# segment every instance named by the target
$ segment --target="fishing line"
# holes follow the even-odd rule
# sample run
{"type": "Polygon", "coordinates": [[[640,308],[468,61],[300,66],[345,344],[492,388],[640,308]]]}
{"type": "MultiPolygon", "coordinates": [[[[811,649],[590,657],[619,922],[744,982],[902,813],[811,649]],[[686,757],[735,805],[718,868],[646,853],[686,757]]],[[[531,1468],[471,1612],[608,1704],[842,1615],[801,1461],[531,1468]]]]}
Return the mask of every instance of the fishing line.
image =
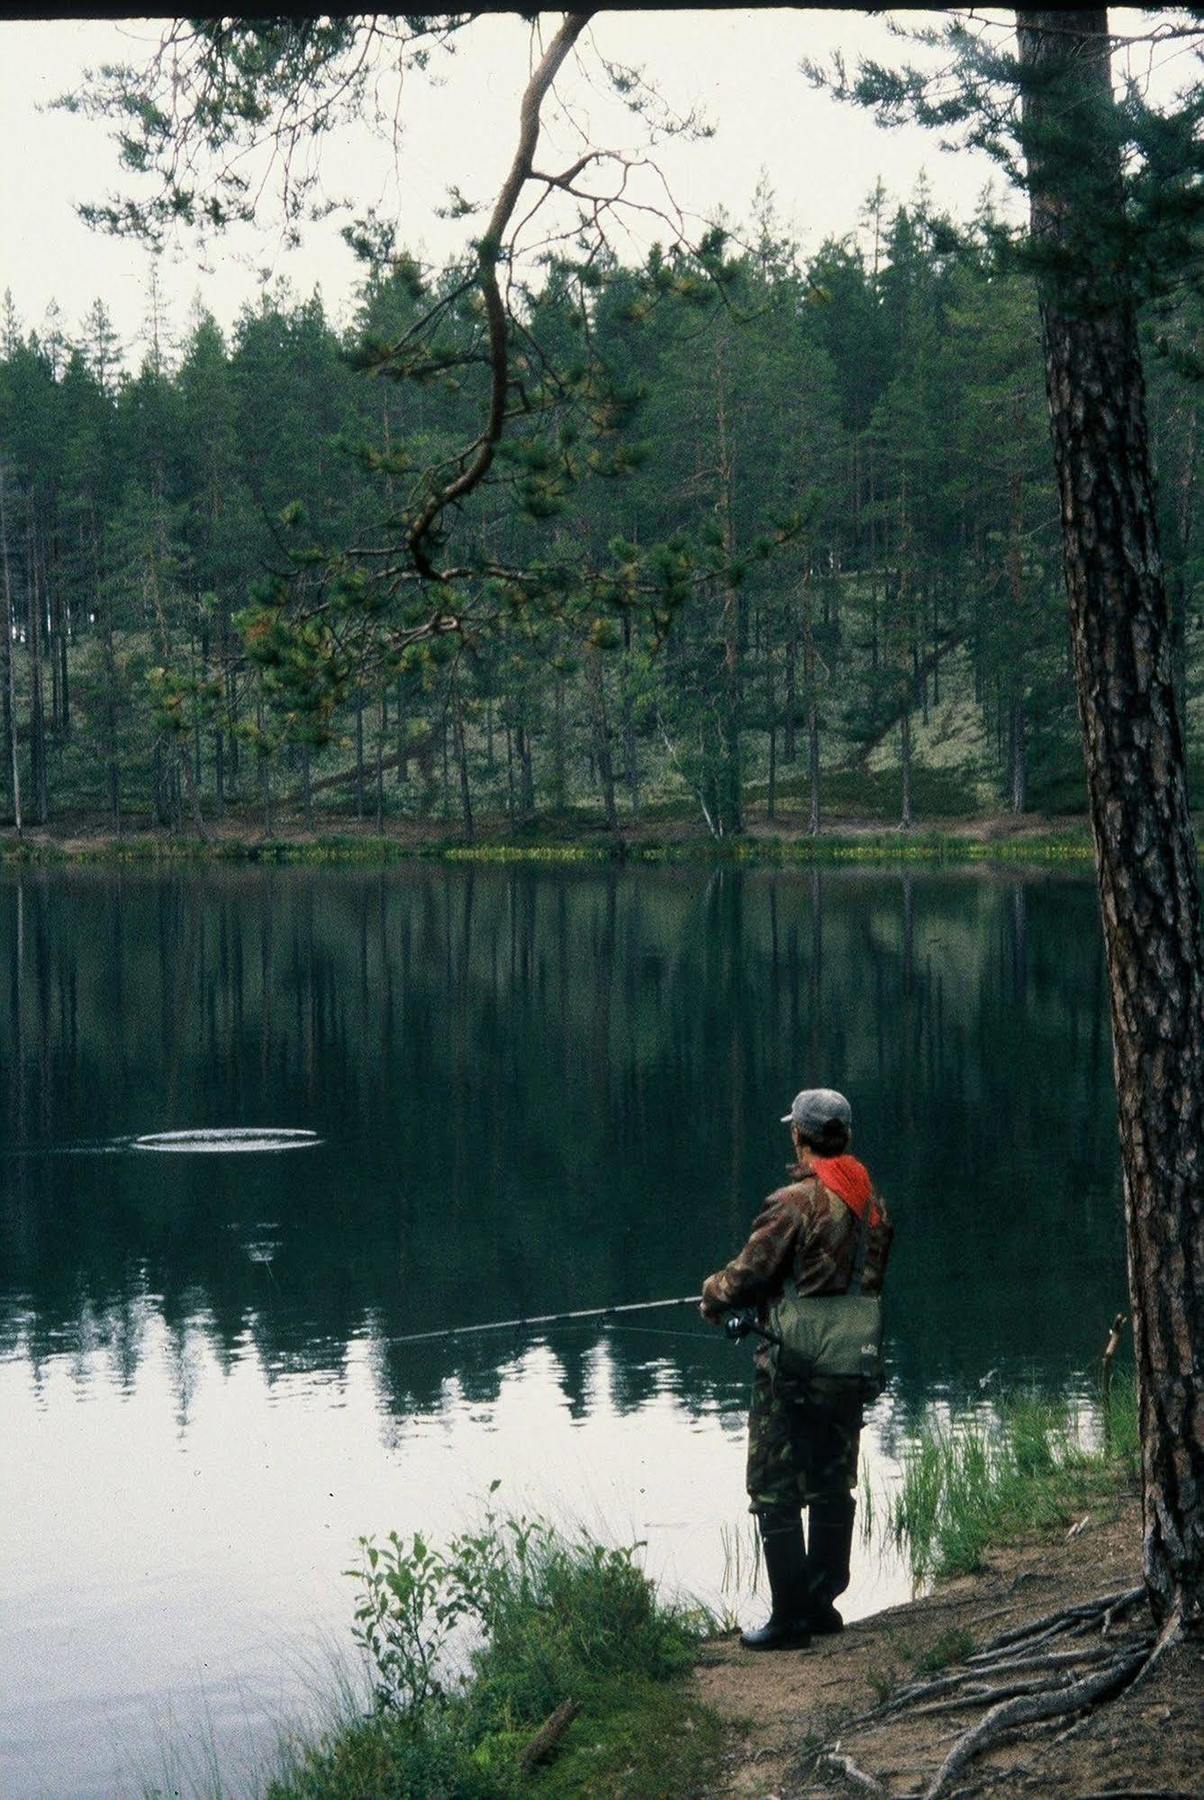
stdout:
{"type": "Polygon", "coordinates": [[[701,1332],[686,1333],[662,1328],[616,1325],[605,1326],[601,1329],[617,1332],[623,1332],[679,1339],[696,1344],[707,1341],[707,1335],[701,1332]]]}

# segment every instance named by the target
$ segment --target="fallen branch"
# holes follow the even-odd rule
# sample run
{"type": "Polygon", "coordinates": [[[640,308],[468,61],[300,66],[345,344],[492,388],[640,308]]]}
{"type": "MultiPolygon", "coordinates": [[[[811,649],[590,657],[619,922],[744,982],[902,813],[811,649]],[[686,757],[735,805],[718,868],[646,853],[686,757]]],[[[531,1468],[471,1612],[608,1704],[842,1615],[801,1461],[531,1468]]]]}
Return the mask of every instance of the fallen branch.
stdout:
{"type": "Polygon", "coordinates": [[[827,1768],[845,1779],[865,1793],[885,1798],[889,1792],[882,1783],[862,1769],[849,1756],[835,1750],[822,1754],[819,1760],[827,1768]]]}
{"type": "Polygon", "coordinates": [[[520,1766],[523,1774],[528,1775],[541,1763],[547,1760],[558,1746],[566,1731],[580,1712],[580,1704],[568,1699],[551,1714],[521,1753],[520,1766]]]}

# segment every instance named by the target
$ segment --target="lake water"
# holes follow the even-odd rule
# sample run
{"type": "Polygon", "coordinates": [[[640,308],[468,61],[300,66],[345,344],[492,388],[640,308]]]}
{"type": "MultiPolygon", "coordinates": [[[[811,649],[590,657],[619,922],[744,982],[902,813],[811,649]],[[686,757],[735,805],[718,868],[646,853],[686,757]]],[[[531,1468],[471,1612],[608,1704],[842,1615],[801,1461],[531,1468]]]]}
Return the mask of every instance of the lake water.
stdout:
{"type": "MultiPolygon", "coordinates": [[[[403,1334],[501,1317],[691,1293],[740,1243],[761,1195],[780,1181],[789,1145],[778,1118],[800,1085],[836,1084],[853,1098],[858,1142],[898,1221],[889,1291],[892,1379],[862,1439],[873,1484],[888,1489],[911,1423],[924,1406],[979,1406],[1000,1382],[1035,1380],[1084,1392],[1125,1284],[1106,998],[1093,886],[1088,876],[649,869],[540,872],[413,865],[382,871],[27,872],[0,877],[0,1788],[7,1800],[137,1793],[165,1756],[175,1777],[214,1755],[236,1780],[269,1751],[275,1727],[307,1710],[348,1640],[355,1587],[344,1575],[360,1533],[447,1531],[478,1518],[492,1481],[500,1504],[648,1543],[648,1566],[668,1583],[755,1616],[731,1551],[744,1514],[742,1428],[750,1359],[680,1308],[617,1324],[406,1345],[403,1334]],[[316,1133],[308,1148],[139,1148],[143,1135],[234,1128],[316,1133]]],[[[876,1538],[858,1545],[848,1611],[856,1617],[910,1591],[900,1559],[876,1538]]]]}

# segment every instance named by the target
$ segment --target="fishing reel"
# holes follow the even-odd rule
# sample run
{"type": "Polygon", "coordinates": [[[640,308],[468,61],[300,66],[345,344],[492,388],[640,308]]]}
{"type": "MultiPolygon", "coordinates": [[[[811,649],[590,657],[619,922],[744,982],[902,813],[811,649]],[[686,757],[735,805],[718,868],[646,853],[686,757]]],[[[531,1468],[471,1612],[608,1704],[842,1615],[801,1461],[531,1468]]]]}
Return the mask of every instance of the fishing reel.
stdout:
{"type": "Polygon", "coordinates": [[[724,1334],[728,1341],[735,1343],[742,1342],[748,1335],[753,1335],[767,1342],[775,1344],[780,1342],[777,1334],[770,1331],[758,1321],[755,1309],[746,1308],[730,1313],[724,1321],[723,1328],[724,1334]]]}

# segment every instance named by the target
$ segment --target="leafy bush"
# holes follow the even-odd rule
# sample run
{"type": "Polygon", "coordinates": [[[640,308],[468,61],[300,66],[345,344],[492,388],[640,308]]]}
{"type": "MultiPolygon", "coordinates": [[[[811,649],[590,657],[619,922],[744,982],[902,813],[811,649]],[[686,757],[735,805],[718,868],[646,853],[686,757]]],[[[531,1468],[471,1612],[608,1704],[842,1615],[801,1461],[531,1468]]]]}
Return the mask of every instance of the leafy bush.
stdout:
{"type": "Polygon", "coordinates": [[[664,1740],[669,1710],[654,1692],[686,1670],[710,1621],[705,1615],[662,1601],[637,1563],[640,1546],[614,1548],[584,1537],[568,1540],[540,1521],[488,1517],[480,1532],[462,1534],[438,1551],[420,1535],[361,1541],[355,1635],[370,1664],[374,1705],[370,1716],[347,1720],[318,1742],[295,1750],[267,1793],[270,1800],[508,1800],[531,1786],[521,1769],[521,1753],[539,1725],[567,1699],[581,1707],[595,1739],[613,1727],[616,1744],[650,1739],[645,1754],[653,1764],[658,1756],[641,1718],[664,1740]]]}

